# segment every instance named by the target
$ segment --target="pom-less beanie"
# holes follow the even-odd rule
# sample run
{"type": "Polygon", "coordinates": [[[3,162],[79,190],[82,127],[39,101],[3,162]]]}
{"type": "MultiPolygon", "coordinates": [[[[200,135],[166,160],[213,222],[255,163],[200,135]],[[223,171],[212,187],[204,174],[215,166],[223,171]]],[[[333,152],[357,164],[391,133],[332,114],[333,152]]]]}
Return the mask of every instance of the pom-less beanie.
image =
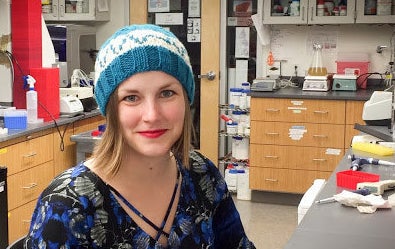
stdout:
{"type": "Polygon", "coordinates": [[[193,104],[195,86],[193,74],[187,51],[183,45],[175,35],[169,31],[158,26],[149,24],[134,25],[123,27],[113,34],[101,47],[97,55],[95,66],[95,97],[101,112],[105,117],[107,104],[111,95],[120,83],[131,76],[137,73],[151,71],[161,71],[173,76],[181,83],[187,94],[190,104],[193,104]]]}

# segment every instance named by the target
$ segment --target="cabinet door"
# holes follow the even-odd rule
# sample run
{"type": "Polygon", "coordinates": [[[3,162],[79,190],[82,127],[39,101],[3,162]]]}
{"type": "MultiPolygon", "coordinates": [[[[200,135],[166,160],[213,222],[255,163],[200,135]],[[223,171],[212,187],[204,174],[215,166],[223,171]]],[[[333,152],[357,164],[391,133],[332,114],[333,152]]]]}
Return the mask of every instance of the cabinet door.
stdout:
{"type": "Polygon", "coordinates": [[[299,13],[291,13],[288,0],[280,0],[278,1],[264,1],[263,6],[263,23],[266,24],[307,24],[307,20],[308,0],[300,0],[299,7],[299,13]]]}
{"type": "Polygon", "coordinates": [[[317,0],[301,0],[299,6],[299,10],[295,12],[295,5],[288,3],[291,1],[270,1],[272,2],[265,1],[264,6],[264,13],[263,22],[266,24],[331,24],[350,23],[354,23],[355,0],[339,1],[340,3],[332,8],[330,5],[326,6],[325,11],[321,8],[317,8],[317,0]],[[284,14],[284,10],[288,10],[287,13],[284,14]],[[283,9],[283,13],[279,11],[283,9]],[[344,5],[340,2],[345,2],[344,5]],[[343,7],[342,11],[339,10],[343,7]]]}
{"type": "Polygon", "coordinates": [[[355,19],[354,15],[355,9],[355,0],[341,1],[336,2],[340,2],[337,6],[333,6],[329,5],[325,7],[323,15],[322,14],[317,7],[317,0],[309,0],[308,13],[308,24],[345,24],[354,23],[355,19]]]}
{"type": "Polygon", "coordinates": [[[45,20],[49,20],[51,21],[58,20],[59,14],[59,0],[42,0],[42,13],[45,20]]]}
{"type": "Polygon", "coordinates": [[[393,0],[391,7],[389,3],[392,1],[382,1],[378,4],[379,1],[362,0],[358,0],[356,4],[356,23],[395,23],[395,3],[393,0]]]}

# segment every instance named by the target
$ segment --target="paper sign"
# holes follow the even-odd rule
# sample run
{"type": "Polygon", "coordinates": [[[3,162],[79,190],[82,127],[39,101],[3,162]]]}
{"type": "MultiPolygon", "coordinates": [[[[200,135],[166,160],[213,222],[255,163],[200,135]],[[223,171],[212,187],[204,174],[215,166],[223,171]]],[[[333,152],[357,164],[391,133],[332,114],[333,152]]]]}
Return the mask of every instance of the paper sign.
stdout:
{"type": "Polygon", "coordinates": [[[248,27],[236,27],[235,42],[235,57],[238,58],[249,58],[249,53],[250,33],[250,28],[248,27]]]}
{"type": "Polygon", "coordinates": [[[155,23],[158,25],[183,25],[183,13],[156,13],[155,16],[155,23]]]}
{"type": "Polygon", "coordinates": [[[169,12],[170,10],[169,0],[148,0],[148,12],[169,12]]]}
{"type": "Polygon", "coordinates": [[[200,17],[200,0],[189,0],[188,7],[188,17],[200,17]]]}
{"type": "Polygon", "coordinates": [[[201,24],[201,19],[199,18],[188,18],[187,21],[187,41],[190,42],[200,42],[201,24]]]}

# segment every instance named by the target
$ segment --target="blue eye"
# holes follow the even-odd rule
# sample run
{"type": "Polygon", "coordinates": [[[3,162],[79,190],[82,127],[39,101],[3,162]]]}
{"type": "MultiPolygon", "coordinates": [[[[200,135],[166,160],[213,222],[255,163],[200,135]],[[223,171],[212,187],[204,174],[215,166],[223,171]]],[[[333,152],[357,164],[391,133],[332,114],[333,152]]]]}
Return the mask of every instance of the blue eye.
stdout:
{"type": "Polygon", "coordinates": [[[161,96],[167,98],[168,98],[174,95],[175,93],[174,91],[170,90],[165,90],[161,92],[161,96]]]}
{"type": "Polygon", "coordinates": [[[126,96],[124,99],[124,100],[129,102],[133,102],[137,101],[137,96],[135,95],[128,95],[130,96],[126,96]]]}

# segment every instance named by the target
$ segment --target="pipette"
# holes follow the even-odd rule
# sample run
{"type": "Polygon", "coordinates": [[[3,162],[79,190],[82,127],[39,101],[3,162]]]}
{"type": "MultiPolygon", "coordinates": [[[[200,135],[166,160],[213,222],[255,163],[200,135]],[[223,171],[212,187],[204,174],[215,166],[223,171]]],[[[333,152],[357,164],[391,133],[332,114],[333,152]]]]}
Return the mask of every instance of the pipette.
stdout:
{"type": "MultiPolygon", "coordinates": [[[[370,194],[371,193],[369,189],[365,188],[360,188],[362,189],[358,189],[354,191],[351,192],[355,193],[365,196],[370,194]]],[[[321,204],[326,203],[334,202],[336,201],[334,196],[331,197],[319,200],[316,201],[317,204],[321,204]]]]}
{"type": "Polygon", "coordinates": [[[393,162],[383,160],[379,159],[371,158],[357,157],[353,154],[351,155],[349,155],[348,158],[351,159],[352,162],[351,169],[354,170],[354,171],[359,169],[361,165],[366,164],[380,165],[389,166],[395,166],[395,163],[393,162]]]}

